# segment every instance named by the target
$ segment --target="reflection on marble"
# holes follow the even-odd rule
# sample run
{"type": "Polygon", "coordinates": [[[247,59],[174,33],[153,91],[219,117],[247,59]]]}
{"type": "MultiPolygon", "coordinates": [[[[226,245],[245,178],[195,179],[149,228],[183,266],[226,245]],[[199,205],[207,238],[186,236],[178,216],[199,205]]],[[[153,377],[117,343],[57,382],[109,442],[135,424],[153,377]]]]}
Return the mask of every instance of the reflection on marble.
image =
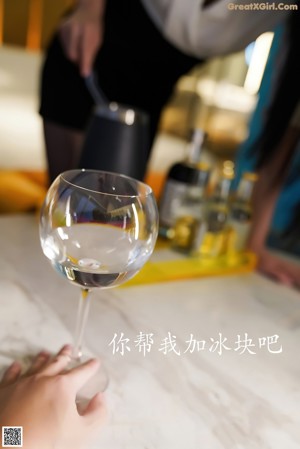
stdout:
{"type": "MultiPolygon", "coordinates": [[[[276,284],[255,274],[249,274],[108,290],[94,292],[86,339],[86,345],[89,351],[101,357],[109,373],[110,383],[106,394],[109,411],[108,421],[90,449],[238,449],[300,449],[300,364],[298,354],[300,335],[300,296],[298,292],[276,284]],[[149,352],[140,352],[136,342],[141,332],[145,335],[152,335],[153,341],[149,352]],[[128,340],[121,356],[121,348],[114,354],[111,342],[115,334],[128,340]],[[175,338],[177,355],[174,351],[164,354],[163,343],[169,334],[175,338]],[[249,346],[242,355],[237,344],[238,336],[245,340],[245,333],[255,346],[249,346]],[[279,335],[276,343],[259,347],[260,338],[279,335]],[[199,343],[187,350],[191,334],[199,343]],[[220,334],[224,344],[222,354],[217,344],[220,334]]],[[[42,254],[39,243],[37,216],[8,216],[0,219],[1,256],[0,261],[0,364],[4,367],[12,358],[31,354],[42,347],[55,350],[72,338],[76,314],[78,290],[56,274],[42,254]]]]}

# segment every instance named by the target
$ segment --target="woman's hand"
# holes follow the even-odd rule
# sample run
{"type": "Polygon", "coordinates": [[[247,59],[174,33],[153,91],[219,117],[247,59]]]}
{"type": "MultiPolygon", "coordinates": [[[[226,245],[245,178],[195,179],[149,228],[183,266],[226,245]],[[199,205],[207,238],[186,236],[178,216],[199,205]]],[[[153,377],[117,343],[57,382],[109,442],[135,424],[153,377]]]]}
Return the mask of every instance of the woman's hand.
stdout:
{"type": "Polygon", "coordinates": [[[78,64],[81,76],[88,76],[91,72],[95,57],[102,44],[104,28],[103,18],[104,10],[104,0],[97,0],[88,2],[83,0],[79,4],[77,8],[62,22],[59,28],[59,32],[64,51],[67,57],[73,62],[78,64]]]}
{"type": "Polygon", "coordinates": [[[93,433],[101,424],[104,418],[105,410],[101,394],[97,394],[79,414],[75,401],[77,393],[90,377],[94,375],[99,367],[99,361],[91,360],[84,364],[69,371],[65,371],[71,357],[71,347],[67,344],[59,352],[55,358],[51,358],[48,353],[42,352],[38,354],[27,373],[21,377],[21,365],[15,361],[6,371],[0,384],[0,426],[23,426],[23,448],[27,449],[54,448],[58,449],[81,448],[86,444],[93,433]]]}
{"type": "Polygon", "coordinates": [[[270,251],[264,249],[257,253],[258,259],[258,264],[257,268],[259,272],[285,285],[296,288],[300,288],[300,265],[295,263],[290,262],[271,253],[270,251]]]}

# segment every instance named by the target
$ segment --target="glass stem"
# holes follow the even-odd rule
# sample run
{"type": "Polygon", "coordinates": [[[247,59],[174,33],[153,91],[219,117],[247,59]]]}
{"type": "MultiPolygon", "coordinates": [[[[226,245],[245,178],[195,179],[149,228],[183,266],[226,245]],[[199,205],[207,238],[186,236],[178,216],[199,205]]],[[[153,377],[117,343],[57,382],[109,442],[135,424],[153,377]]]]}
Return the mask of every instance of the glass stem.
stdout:
{"type": "Polygon", "coordinates": [[[75,335],[75,341],[73,351],[73,358],[80,360],[82,355],[82,351],[83,337],[84,333],[89,312],[90,304],[90,290],[88,289],[82,288],[80,298],[77,317],[77,321],[75,335]]]}

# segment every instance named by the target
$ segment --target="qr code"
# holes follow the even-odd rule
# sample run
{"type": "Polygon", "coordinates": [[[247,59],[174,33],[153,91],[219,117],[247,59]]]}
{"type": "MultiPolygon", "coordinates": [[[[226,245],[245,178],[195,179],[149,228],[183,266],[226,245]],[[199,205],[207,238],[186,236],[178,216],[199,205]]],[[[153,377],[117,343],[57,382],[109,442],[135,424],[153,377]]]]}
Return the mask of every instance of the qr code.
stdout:
{"type": "Polygon", "coordinates": [[[23,427],[2,427],[2,447],[23,447],[23,427]]]}

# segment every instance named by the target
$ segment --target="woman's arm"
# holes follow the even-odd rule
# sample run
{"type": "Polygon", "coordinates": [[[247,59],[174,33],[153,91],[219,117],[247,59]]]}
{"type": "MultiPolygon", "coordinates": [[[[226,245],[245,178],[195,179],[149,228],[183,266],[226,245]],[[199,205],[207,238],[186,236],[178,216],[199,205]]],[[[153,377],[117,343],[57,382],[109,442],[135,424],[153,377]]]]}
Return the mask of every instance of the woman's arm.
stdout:
{"type": "Polygon", "coordinates": [[[274,153],[258,172],[259,178],[254,189],[253,200],[253,207],[254,211],[252,228],[249,242],[249,246],[258,256],[258,268],[261,272],[270,276],[286,284],[300,287],[300,266],[287,261],[275,256],[266,246],[266,240],[270,227],[277,200],[285,180],[291,160],[294,154],[294,150],[300,137],[300,129],[293,123],[288,128],[282,140],[279,144],[279,150],[274,153]]]}

